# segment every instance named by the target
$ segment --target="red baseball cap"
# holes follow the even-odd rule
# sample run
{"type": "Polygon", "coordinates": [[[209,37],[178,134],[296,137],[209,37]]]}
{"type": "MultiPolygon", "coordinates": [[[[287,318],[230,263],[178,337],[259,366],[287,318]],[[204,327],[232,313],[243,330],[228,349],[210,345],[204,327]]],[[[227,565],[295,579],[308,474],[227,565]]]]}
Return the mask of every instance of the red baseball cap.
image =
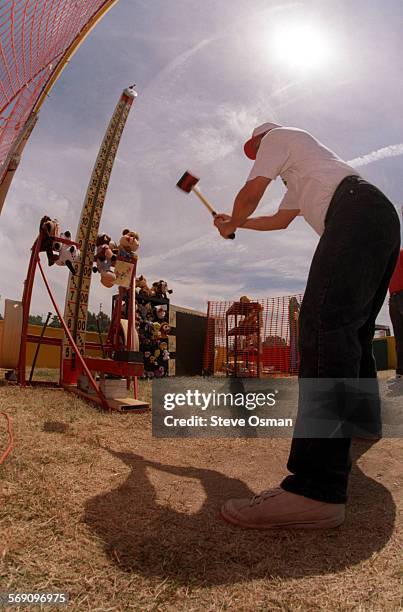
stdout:
{"type": "Polygon", "coordinates": [[[252,137],[245,143],[244,148],[245,155],[250,159],[255,160],[256,158],[256,150],[253,142],[256,137],[268,132],[273,129],[283,127],[279,125],[274,123],[267,122],[257,127],[253,130],[252,137]]]}

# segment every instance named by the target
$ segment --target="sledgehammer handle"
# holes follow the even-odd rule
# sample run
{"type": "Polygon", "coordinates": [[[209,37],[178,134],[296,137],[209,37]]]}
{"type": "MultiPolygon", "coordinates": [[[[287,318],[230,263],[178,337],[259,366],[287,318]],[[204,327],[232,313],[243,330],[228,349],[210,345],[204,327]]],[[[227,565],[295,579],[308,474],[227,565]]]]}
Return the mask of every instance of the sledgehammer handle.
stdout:
{"type": "Polygon", "coordinates": [[[217,213],[216,212],[208,201],[201,193],[197,188],[198,187],[192,187],[193,192],[194,192],[201,201],[206,207],[213,216],[216,216],[217,213]]]}
{"type": "MultiPolygon", "coordinates": [[[[201,193],[197,188],[193,186],[192,190],[195,194],[206,207],[213,216],[214,218],[217,214],[217,212],[216,212],[208,201],[201,193]]],[[[234,239],[235,237],[235,233],[233,233],[227,237],[230,239],[234,239]]]]}

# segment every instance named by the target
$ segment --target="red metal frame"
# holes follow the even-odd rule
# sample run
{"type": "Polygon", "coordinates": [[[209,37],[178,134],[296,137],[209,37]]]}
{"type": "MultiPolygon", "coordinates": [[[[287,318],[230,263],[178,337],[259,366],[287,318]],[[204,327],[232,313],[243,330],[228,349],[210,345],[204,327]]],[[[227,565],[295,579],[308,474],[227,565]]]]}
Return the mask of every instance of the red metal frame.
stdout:
{"type": "MultiPolygon", "coordinates": [[[[132,269],[129,288],[119,287],[118,298],[112,313],[111,322],[106,342],[104,348],[106,354],[110,354],[115,350],[120,350],[123,348],[121,342],[121,328],[122,306],[123,301],[128,293],[129,302],[127,307],[128,313],[128,326],[127,339],[125,349],[129,351],[133,350],[132,340],[133,330],[133,326],[135,318],[135,284],[137,264],[137,257],[130,261],[132,265],[132,269]]],[[[138,399],[138,383],[137,376],[141,376],[143,372],[143,364],[140,368],[136,363],[134,370],[136,373],[133,378],[134,392],[134,398],[138,399]]],[[[127,380],[127,389],[129,389],[131,377],[127,369],[125,376],[127,380]]],[[[118,260],[127,262],[128,260],[119,257],[118,260]]]]}
{"type": "MultiPolygon", "coordinates": [[[[22,298],[22,322],[20,352],[18,362],[18,375],[17,380],[22,387],[26,387],[26,378],[25,374],[27,350],[28,330],[29,313],[31,305],[32,291],[34,284],[36,269],[38,267],[44,282],[54,308],[65,333],[72,345],[76,348],[74,341],[57,305],[42,267],[39,256],[42,240],[44,235],[41,231],[31,248],[31,256],[29,262],[27,277],[24,284],[24,290],[22,298]]],[[[80,354],[78,358],[89,380],[103,407],[107,410],[110,410],[106,399],[100,390],[85,362],[80,354]]],[[[74,241],[55,236],[54,241],[62,242],[68,245],[76,245],[74,241]]]]}
{"type": "MultiPolygon", "coordinates": [[[[40,232],[31,250],[31,255],[28,270],[27,277],[24,284],[23,301],[23,315],[17,380],[21,386],[26,386],[26,349],[28,334],[28,325],[33,286],[35,278],[36,268],[38,266],[50,298],[65,333],[74,347],[77,348],[69,330],[63,318],[55,300],[43,270],[39,256],[42,240],[44,233],[40,232]]],[[[78,358],[89,379],[90,383],[104,408],[109,411],[109,407],[106,400],[95,381],[83,358],[78,351],[78,358]]],[[[75,245],[76,243],[63,238],[56,237],[53,239],[69,245],[75,245]]]]}
{"type": "Polygon", "coordinates": [[[36,270],[37,263],[39,260],[39,255],[42,237],[43,233],[40,233],[32,246],[30,259],[27,276],[24,284],[24,288],[22,300],[23,314],[21,336],[18,369],[17,380],[20,385],[25,386],[26,384],[26,348],[29,316],[32,293],[36,270]]]}
{"type": "Polygon", "coordinates": [[[110,359],[106,359],[93,357],[85,357],[84,360],[87,366],[90,370],[116,375],[121,375],[126,378],[135,377],[141,375],[143,370],[143,365],[141,364],[115,361],[110,359]]]}
{"type": "Polygon", "coordinates": [[[103,408],[109,410],[109,406],[105,397],[99,388],[88,367],[84,358],[83,358],[76,345],[69,329],[63,318],[51,291],[39,259],[38,257],[38,266],[48,292],[50,298],[67,337],[71,345],[76,352],[76,356],[80,363],[89,381],[100,401],[103,408]]]}
{"type": "MultiPolygon", "coordinates": [[[[44,233],[40,232],[31,249],[31,254],[26,279],[24,282],[24,288],[22,300],[23,314],[20,347],[18,367],[18,383],[22,386],[26,386],[26,344],[34,338],[35,343],[38,339],[28,333],[28,329],[29,317],[33,288],[37,266],[39,262],[39,255],[42,241],[44,237],[44,233]]],[[[55,237],[55,241],[69,245],[79,247],[76,242],[60,237],[55,237]]],[[[48,343],[49,338],[45,336],[41,342],[48,343]]],[[[53,337],[51,340],[55,340],[53,337]]]]}
{"type": "MultiPolygon", "coordinates": [[[[122,304],[126,294],[128,291],[129,297],[128,312],[133,315],[134,309],[134,304],[133,299],[135,295],[135,283],[137,264],[137,259],[135,258],[129,263],[133,264],[129,288],[119,287],[119,291],[118,298],[112,313],[111,323],[104,349],[108,352],[114,350],[118,350],[122,348],[120,341],[122,304]]],[[[126,350],[131,350],[133,349],[131,341],[132,337],[134,316],[128,316],[128,335],[126,347],[126,350]]],[[[128,260],[119,257],[118,260],[128,262],[128,260]]]]}
{"type": "MultiPolygon", "coordinates": [[[[105,396],[96,382],[92,372],[108,373],[114,375],[119,375],[127,379],[128,389],[132,378],[134,383],[134,398],[137,399],[138,389],[137,376],[141,376],[143,372],[143,364],[114,361],[113,359],[105,359],[82,356],[63,317],[54,297],[40,261],[39,253],[43,236],[42,231],[35,241],[31,251],[31,255],[24,287],[22,302],[23,310],[23,316],[17,378],[18,382],[21,386],[26,386],[26,348],[27,342],[38,342],[39,337],[28,333],[28,325],[33,286],[37,267],[38,267],[51,301],[67,338],[96,395],[96,400],[106,411],[111,409],[105,396]]],[[[114,339],[114,343],[109,345],[109,351],[122,347],[119,343],[120,319],[124,289],[119,286],[119,294],[118,307],[114,313],[108,336],[114,339]]],[[[136,268],[136,262],[134,260],[129,291],[129,305],[128,334],[126,348],[129,352],[132,348],[133,316],[129,315],[134,312],[134,288],[136,268]]],[[[46,344],[61,346],[63,342],[59,339],[44,336],[42,342],[46,344]]],[[[55,237],[54,241],[77,246],[75,242],[63,238],[55,237]]],[[[93,347],[98,346],[94,343],[87,343],[93,347]]]]}

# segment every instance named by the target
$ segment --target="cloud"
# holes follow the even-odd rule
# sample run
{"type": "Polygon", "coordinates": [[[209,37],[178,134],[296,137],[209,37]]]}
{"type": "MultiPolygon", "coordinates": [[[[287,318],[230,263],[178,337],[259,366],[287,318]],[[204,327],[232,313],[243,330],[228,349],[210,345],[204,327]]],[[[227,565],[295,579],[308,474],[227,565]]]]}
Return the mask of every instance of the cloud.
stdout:
{"type": "MultiPolygon", "coordinates": [[[[201,189],[218,210],[228,210],[234,194],[246,176],[250,163],[241,155],[241,144],[254,126],[265,120],[310,128],[344,152],[351,146],[350,130],[340,130],[340,108],[344,109],[343,124],[348,128],[352,116],[360,139],[360,151],[370,151],[373,145],[368,134],[368,117],[359,106],[364,96],[379,131],[379,142],[392,127],[399,133],[401,116],[385,113],[385,88],[397,82],[385,64],[378,96],[367,85],[364,72],[340,60],[338,74],[326,73],[325,80],[295,75],[273,64],[268,44],[278,21],[302,14],[307,5],[303,2],[276,3],[260,0],[251,6],[246,0],[230,2],[210,0],[203,5],[191,0],[182,0],[184,10],[173,13],[169,3],[120,3],[75,57],[42,110],[40,121],[28,145],[1,218],[0,244],[2,248],[1,294],[20,298],[31,246],[42,211],[56,216],[74,232],[101,139],[122,85],[136,80],[140,92],[126,126],[110,182],[101,227],[117,239],[123,226],[132,227],[140,232],[139,274],[144,272],[150,282],[163,277],[173,286],[173,303],[204,309],[207,299],[230,299],[243,293],[255,296],[289,294],[303,289],[317,237],[301,219],[296,219],[287,232],[260,233],[239,231],[235,242],[221,240],[212,226],[210,217],[193,195],[183,197],[175,188],[176,181],[189,164],[202,177],[201,189]],[[345,104],[350,105],[354,112],[345,112],[345,104]],[[119,47],[115,39],[124,36],[119,47]]],[[[356,168],[403,153],[402,143],[367,153],[350,161],[356,168]]],[[[93,276],[90,308],[97,311],[100,301],[108,311],[112,293],[100,285],[98,275],[93,276]]],[[[67,274],[54,266],[47,271],[59,303],[63,305],[67,274]]],[[[283,188],[276,184],[271,187],[258,213],[268,214],[276,209],[283,188]]],[[[48,299],[39,280],[32,309],[48,309],[48,299]]],[[[384,164],[383,181],[396,181],[396,198],[401,196],[396,169],[384,164]]],[[[343,24],[354,17],[352,11],[343,14],[343,24]]],[[[336,32],[338,19],[332,20],[336,32]]]]}
{"type": "Polygon", "coordinates": [[[172,303],[181,306],[185,305],[189,308],[194,308],[206,312],[207,308],[207,301],[233,300],[234,295],[242,295],[244,284],[240,281],[231,282],[227,279],[227,283],[215,283],[208,279],[204,280],[198,279],[181,279],[181,283],[171,283],[170,286],[174,288],[171,298],[172,303]]]}
{"type": "Polygon", "coordinates": [[[149,83],[143,92],[146,95],[161,87],[161,83],[169,79],[171,88],[182,76],[183,68],[190,58],[214,40],[214,38],[208,38],[210,39],[205,39],[193,45],[189,48],[179,54],[164,67],[149,83]]]}
{"type": "MultiPolygon", "coordinates": [[[[225,29],[221,29],[219,33],[203,39],[192,45],[177,55],[165,65],[149,83],[145,89],[143,94],[150,94],[152,90],[161,88],[162,83],[168,82],[171,89],[183,75],[183,69],[192,57],[207,46],[213,43],[237,34],[240,26],[244,32],[246,24],[249,24],[250,28],[260,24],[271,15],[276,13],[294,9],[303,4],[300,2],[289,2],[266,8],[257,12],[252,12],[248,10],[248,14],[234,20],[225,27],[225,29]]],[[[180,40],[177,38],[171,39],[168,40],[180,40]]]]}
{"type": "Polygon", "coordinates": [[[376,162],[388,158],[399,156],[403,154],[403,143],[398,143],[400,144],[389,145],[380,149],[371,152],[362,156],[353,159],[347,162],[354,167],[360,167],[365,166],[371,163],[376,162]]]}

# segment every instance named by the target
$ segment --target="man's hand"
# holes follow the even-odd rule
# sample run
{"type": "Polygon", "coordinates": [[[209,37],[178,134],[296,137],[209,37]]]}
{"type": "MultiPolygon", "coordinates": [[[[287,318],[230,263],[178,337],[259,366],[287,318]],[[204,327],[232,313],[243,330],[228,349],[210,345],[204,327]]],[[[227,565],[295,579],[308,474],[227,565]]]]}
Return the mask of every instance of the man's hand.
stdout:
{"type": "Polygon", "coordinates": [[[236,225],[234,225],[232,221],[232,217],[227,214],[221,213],[214,216],[214,224],[217,228],[220,234],[223,238],[228,239],[229,236],[234,233],[236,229],[236,225]]]}

